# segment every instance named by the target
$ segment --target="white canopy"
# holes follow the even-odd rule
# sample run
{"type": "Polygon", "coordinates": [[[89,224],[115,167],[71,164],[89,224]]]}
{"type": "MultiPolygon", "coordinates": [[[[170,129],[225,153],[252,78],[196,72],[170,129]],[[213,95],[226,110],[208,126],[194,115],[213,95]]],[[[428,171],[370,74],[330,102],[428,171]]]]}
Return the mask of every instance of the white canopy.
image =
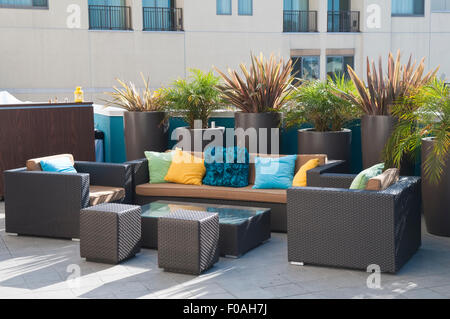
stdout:
{"type": "Polygon", "coordinates": [[[20,104],[25,103],[19,100],[8,92],[6,91],[0,91],[0,105],[5,104],[20,104]]]}

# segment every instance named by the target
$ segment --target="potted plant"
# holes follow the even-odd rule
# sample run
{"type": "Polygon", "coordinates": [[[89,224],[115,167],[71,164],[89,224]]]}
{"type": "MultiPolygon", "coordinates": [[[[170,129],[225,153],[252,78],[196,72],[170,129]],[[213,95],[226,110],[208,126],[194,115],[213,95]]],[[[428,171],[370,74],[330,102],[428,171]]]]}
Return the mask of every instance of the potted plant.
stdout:
{"type": "Polygon", "coordinates": [[[243,75],[239,75],[237,71],[228,70],[228,76],[216,68],[217,72],[221,75],[225,83],[219,86],[225,102],[234,106],[241,111],[235,113],[235,129],[241,129],[245,132],[249,133],[248,129],[254,129],[255,136],[258,140],[251,143],[250,138],[251,134],[242,135],[237,135],[237,141],[238,145],[246,147],[250,152],[261,153],[276,153],[280,150],[273,145],[271,141],[278,141],[279,146],[279,129],[281,122],[281,117],[279,111],[286,101],[286,98],[293,89],[292,83],[294,79],[292,75],[293,67],[291,59],[285,63],[282,58],[277,59],[272,54],[268,60],[261,53],[259,57],[251,55],[251,64],[250,68],[243,64],[239,65],[243,75]]]}
{"type": "Polygon", "coordinates": [[[380,56],[378,70],[374,62],[370,63],[367,57],[367,85],[358,77],[353,69],[348,65],[349,74],[356,88],[357,93],[351,93],[341,92],[341,96],[360,108],[364,114],[361,120],[362,156],[364,169],[379,163],[382,159],[382,154],[384,147],[392,132],[396,120],[391,114],[391,106],[398,100],[407,95],[413,90],[421,87],[428,83],[436,74],[437,69],[424,75],[424,60],[423,58],[416,68],[416,63],[412,63],[411,57],[406,65],[401,65],[401,56],[399,51],[396,58],[390,52],[388,60],[388,72],[386,78],[383,72],[382,61],[380,56]]]}
{"type": "Polygon", "coordinates": [[[128,111],[124,113],[124,130],[127,161],[143,158],[145,151],[154,151],[161,152],[167,150],[168,144],[168,127],[167,114],[165,111],[165,97],[162,90],[152,92],[149,87],[149,82],[141,75],[144,83],[144,87],[141,94],[132,82],[126,83],[117,78],[120,87],[113,86],[113,92],[105,93],[110,95],[112,99],[107,101],[106,106],[113,106],[121,108],[128,111]]]}
{"type": "Polygon", "coordinates": [[[285,108],[286,112],[286,122],[287,126],[299,126],[309,123],[313,124],[313,128],[303,129],[298,129],[298,154],[327,154],[329,159],[341,160],[345,160],[348,167],[351,159],[351,142],[352,134],[351,130],[344,128],[345,124],[349,121],[358,116],[358,108],[354,106],[351,102],[345,100],[334,94],[335,89],[345,92],[351,92],[354,88],[351,81],[347,81],[343,77],[335,77],[335,81],[330,78],[326,82],[318,81],[306,82],[294,91],[289,98],[289,102],[285,108]]]}
{"type": "Polygon", "coordinates": [[[213,75],[212,72],[205,73],[197,69],[191,69],[191,76],[187,79],[179,79],[174,82],[172,87],[165,90],[167,100],[170,113],[174,116],[180,117],[187,123],[187,127],[177,128],[174,133],[178,140],[178,145],[187,151],[202,151],[210,144],[223,146],[224,127],[209,127],[209,120],[213,111],[221,107],[221,102],[220,93],[217,88],[220,78],[213,75]]]}
{"type": "Polygon", "coordinates": [[[432,83],[406,97],[392,108],[392,115],[399,119],[390,138],[385,150],[386,165],[390,167],[399,167],[404,154],[417,154],[421,148],[422,172],[422,194],[424,214],[428,232],[435,235],[450,237],[450,215],[449,210],[450,202],[450,89],[443,81],[435,80],[432,83]]]}

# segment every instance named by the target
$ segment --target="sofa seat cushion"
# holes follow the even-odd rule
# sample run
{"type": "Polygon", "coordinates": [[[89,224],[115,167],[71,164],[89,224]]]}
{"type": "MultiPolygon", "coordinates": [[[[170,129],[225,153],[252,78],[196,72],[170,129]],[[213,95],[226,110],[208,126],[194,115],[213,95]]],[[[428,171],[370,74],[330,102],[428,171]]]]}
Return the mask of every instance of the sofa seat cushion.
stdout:
{"type": "Polygon", "coordinates": [[[197,198],[214,199],[257,202],[278,203],[287,204],[287,190],[279,189],[252,189],[253,185],[241,188],[209,186],[205,185],[198,186],[196,185],[186,185],[167,183],[169,184],[144,184],[136,186],[136,194],[140,196],[167,197],[184,197],[197,198]]]}
{"type": "Polygon", "coordinates": [[[125,196],[125,189],[120,187],[98,186],[90,185],[89,190],[90,192],[89,197],[91,206],[100,205],[98,204],[114,202],[123,199],[125,196]]]}

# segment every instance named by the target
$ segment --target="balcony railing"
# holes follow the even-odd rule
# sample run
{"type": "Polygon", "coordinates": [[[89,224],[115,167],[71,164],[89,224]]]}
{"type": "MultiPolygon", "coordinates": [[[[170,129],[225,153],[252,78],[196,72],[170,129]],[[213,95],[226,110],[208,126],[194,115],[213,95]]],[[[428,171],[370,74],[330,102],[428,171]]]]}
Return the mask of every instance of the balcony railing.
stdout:
{"type": "Polygon", "coordinates": [[[89,5],[89,28],[93,30],[132,30],[131,17],[131,8],[127,6],[115,6],[93,5],[89,5]]]}
{"type": "Polygon", "coordinates": [[[328,11],[328,32],[360,32],[360,11],[328,11]]]}
{"type": "Polygon", "coordinates": [[[300,11],[284,10],[283,29],[284,32],[317,32],[317,11],[300,11]]]}
{"type": "Polygon", "coordinates": [[[148,7],[143,7],[143,31],[183,31],[183,17],[181,8],[170,8],[148,7]]]}

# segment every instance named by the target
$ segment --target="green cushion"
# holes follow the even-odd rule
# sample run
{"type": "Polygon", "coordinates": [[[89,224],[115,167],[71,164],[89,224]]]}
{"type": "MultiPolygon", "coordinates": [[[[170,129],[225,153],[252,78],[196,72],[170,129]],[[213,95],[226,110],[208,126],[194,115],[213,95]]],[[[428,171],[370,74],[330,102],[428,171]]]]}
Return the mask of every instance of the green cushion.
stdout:
{"type": "Polygon", "coordinates": [[[145,155],[148,160],[149,168],[150,184],[154,184],[167,183],[164,179],[167,173],[172,162],[173,152],[161,153],[155,152],[151,152],[145,151],[145,155]]]}
{"type": "Polygon", "coordinates": [[[359,173],[353,181],[350,187],[350,189],[354,189],[361,190],[365,189],[368,183],[369,179],[370,179],[379,175],[383,173],[384,167],[384,163],[380,163],[373,166],[359,173]]]}

